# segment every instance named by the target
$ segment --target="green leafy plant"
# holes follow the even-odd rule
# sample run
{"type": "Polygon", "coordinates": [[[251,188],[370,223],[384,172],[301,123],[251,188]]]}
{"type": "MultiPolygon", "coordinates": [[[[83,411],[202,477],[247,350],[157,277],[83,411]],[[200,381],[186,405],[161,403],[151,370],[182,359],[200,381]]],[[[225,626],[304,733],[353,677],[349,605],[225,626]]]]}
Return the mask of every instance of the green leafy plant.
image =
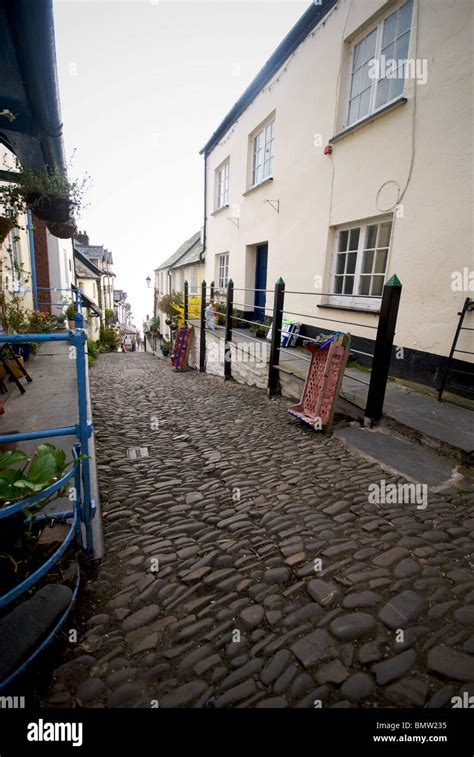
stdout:
{"type": "Polygon", "coordinates": [[[114,312],[112,308],[106,308],[105,311],[105,320],[107,324],[111,324],[113,321],[114,316],[114,312]]]}
{"type": "Polygon", "coordinates": [[[74,320],[75,314],[75,307],[74,303],[71,302],[67,307],[65,311],[66,316],[68,320],[74,320]]]}
{"type": "Polygon", "coordinates": [[[175,319],[176,315],[176,308],[183,307],[183,296],[182,292],[175,291],[169,294],[163,295],[160,299],[158,305],[159,309],[167,315],[169,320],[175,319]]]}
{"type": "Polygon", "coordinates": [[[170,344],[168,341],[164,340],[161,345],[161,351],[163,356],[165,357],[169,356],[170,352],[171,349],[170,344]]]}
{"type": "Polygon", "coordinates": [[[269,330],[269,323],[254,322],[250,327],[250,332],[259,338],[266,338],[269,330]]]}
{"type": "Polygon", "coordinates": [[[11,450],[0,454],[0,506],[13,502],[40,492],[62,476],[67,465],[65,452],[49,443],[44,443],[39,445],[34,456],[30,459],[22,450],[11,450]]]}
{"type": "Polygon", "coordinates": [[[57,321],[55,316],[48,312],[36,311],[31,311],[28,315],[28,327],[27,331],[31,333],[49,333],[56,327],[57,321]]]}
{"type": "Polygon", "coordinates": [[[100,330],[99,345],[99,352],[112,352],[117,350],[119,343],[119,337],[116,331],[112,328],[108,326],[101,326],[100,330]]]}
{"type": "Polygon", "coordinates": [[[148,327],[150,332],[154,334],[160,331],[160,319],[157,315],[151,319],[151,320],[148,327]]]}
{"type": "Polygon", "coordinates": [[[0,202],[15,216],[31,208],[36,215],[43,220],[65,224],[74,224],[74,216],[79,215],[84,205],[85,192],[90,182],[90,178],[87,174],[81,179],[69,179],[68,172],[59,166],[46,166],[39,170],[23,165],[17,159],[15,168],[18,175],[18,181],[0,186],[0,202]]]}

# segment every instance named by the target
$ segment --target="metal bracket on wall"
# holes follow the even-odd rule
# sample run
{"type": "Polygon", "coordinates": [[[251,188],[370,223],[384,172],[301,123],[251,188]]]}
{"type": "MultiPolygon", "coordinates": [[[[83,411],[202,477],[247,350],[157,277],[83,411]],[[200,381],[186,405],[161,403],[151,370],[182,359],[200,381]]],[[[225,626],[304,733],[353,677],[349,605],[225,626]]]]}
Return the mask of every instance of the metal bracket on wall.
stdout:
{"type": "Polygon", "coordinates": [[[263,202],[269,204],[279,215],[279,209],[280,203],[279,199],[274,201],[273,200],[265,199],[264,198],[263,202]]]}
{"type": "Polygon", "coordinates": [[[238,228],[239,228],[239,218],[227,218],[227,220],[231,222],[238,228]]]}

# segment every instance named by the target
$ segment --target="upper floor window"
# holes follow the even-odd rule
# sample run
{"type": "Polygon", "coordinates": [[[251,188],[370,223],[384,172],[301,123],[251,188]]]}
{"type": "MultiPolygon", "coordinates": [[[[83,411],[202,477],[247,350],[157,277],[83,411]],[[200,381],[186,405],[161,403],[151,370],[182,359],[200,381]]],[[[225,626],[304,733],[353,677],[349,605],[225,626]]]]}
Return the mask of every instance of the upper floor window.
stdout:
{"type": "Polygon", "coordinates": [[[275,120],[274,119],[269,122],[253,137],[252,144],[252,163],[251,186],[255,185],[267,178],[272,176],[272,168],[274,145],[275,120]]]}
{"type": "Polygon", "coordinates": [[[219,167],[216,172],[217,176],[216,187],[216,209],[229,205],[229,180],[230,162],[228,158],[221,167],[219,167]]]}
{"type": "Polygon", "coordinates": [[[348,296],[381,297],[386,273],[392,223],[390,219],[385,219],[378,222],[367,223],[339,229],[337,233],[332,292],[336,295],[344,295],[344,301],[341,297],[341,304],[352,305],[358,302],[351,303],[348,296]]]}
{"type": "Polygon", "coordinates": [[[354,46],[352,50],[351,73],[348,107],[348,122],[349,126],[370,115],[397,98],[403,94],[410,36],[413,0],[408,0],[384,19],[358,42],[354,46]]]}
{"type": "Polygon", "coordinates": [[[229,265],[229,253],[218,255],[218,277],[217,275],[219,289],[225,289],[228,283],[229,265]]]}

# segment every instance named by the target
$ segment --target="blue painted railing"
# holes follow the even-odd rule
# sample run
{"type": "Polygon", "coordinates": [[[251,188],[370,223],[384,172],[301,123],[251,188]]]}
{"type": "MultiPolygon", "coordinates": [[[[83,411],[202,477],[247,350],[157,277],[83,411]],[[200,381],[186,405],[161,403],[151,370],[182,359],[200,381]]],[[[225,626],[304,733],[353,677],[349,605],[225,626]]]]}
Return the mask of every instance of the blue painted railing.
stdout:
{"type": "MultiPolygon", "coordinates": [[[[25,527],[32,521],[38,522],[50,519],[69,523],[70,527],[62,543],[46,561],[25,579],[0,597],[0,610],[7,608],[51,570],[59,561],[74,538],[87,555],[92,555],[94,550],[92,523],[96,508],[91,496],[91,483],[89,453],[89,440],[93,431],[92,423],[88,419],[87,374],[86,362],[87,358],[86,344],[87,340],[82,313],[81,293],[78,289],[75,293],[75,328],[64,333],[30,334],[12,334],[0,333],[0,343],[20,344],[27,342],[66,342],[71,345],[76,364],[78,407],[78,419],[75,425],[0,435],[0,444],[11,443],[61,436],[75,436],[77,440],[72,446],[73,461],[70,469],[58,480],[38,493],[0,509],[0,529],[2,520],[40,503],[61,490],[74,478],[72,508],[66,511],[34,514],[25,518],[25,527]]],[[[5,689],[43,650],[55,636],[68,616],[76,599],[80,577],[78,568],[71,601],[60,619],[38,646],[6,680],[0,682],[0,690],[5,689]]]]}

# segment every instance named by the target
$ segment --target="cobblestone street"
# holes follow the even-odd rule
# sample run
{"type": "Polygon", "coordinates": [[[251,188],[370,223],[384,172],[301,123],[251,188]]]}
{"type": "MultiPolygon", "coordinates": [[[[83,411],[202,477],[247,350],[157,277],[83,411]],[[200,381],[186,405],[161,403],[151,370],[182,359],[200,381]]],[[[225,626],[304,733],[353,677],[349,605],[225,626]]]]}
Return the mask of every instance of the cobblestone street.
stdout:
{"type": "Polygon", "coordinates": [[[466,691],[474,695],[474,653],[473,494],[428,495],[428,506],[369,503],[368,484],[402,481],[348,451],[338,440],[308,431],[286,413],[289,402],[279,397],[269,401],[264,392],[193,371],[174,374],[168,362],[143,353],[101,355],[91,370],[91,387],[97,443],[99,480],[104,521],[105,555],[95,579],[83,591],[78,608],[87,607],[91,615],[78,630],[79,642],[67,646],[42,701],[45,706],[126,707],[452,707],[451,698],[466,691]],[[149,458],[127,459],[128,448],[148,447],[149,458]]]}

